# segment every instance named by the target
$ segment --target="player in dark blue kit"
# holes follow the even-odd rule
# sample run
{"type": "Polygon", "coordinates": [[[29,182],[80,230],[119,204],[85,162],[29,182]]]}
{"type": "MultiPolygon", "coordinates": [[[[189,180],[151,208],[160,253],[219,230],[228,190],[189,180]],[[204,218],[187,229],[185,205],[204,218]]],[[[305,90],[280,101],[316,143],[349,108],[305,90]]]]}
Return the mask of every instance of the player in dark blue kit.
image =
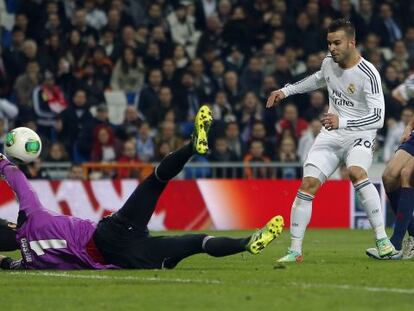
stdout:
{"type": "Polygon", "coordinates": [[[274,217],[262,228],[249,237],[237,239],[224,237],[215,237],[204,234],[190,234],[179,236],[150,236],[147,225],[154,211],[158,200],[169,181],[178,174],[194,153],[205,154],[208,150],[208,133],[212,120],[211,110],[206,106],[202,106],[195,117],[195,129],[190,143],[166,156],[150,176],[140,183],[122,207],[115,213],[96,224],[90,221],[54,213],[44,208],[22,172],[0,153],[0,173],[17,195],[19,203],[19,214],[17,225],[0,220],[0,251],[21,250],[22,259],[14,260],[8,257],[0,256],[0,268],[5,269],[148,269],[173,268],[182,260],[194,254],[205,253],[217,257],[226,256],[246,251],[256,255],[281,233],[284,219],[280,216],[274,217]]]}
{"type": "Polygon", "coordinates": [[[392,254],[382,258],[378,256],[378,251],[374,248],[366,249],[366,254],[371,257],[377,259],[390,259],[394,260],[405,259],[410,259],[414,257],[414,219],[413,215],[414,209],[414,190],[413,186],[414,170],[414,116],[407,125],[401,138],[401,143],[393,158],[389,162],[383,174],[382,178],[385,189],[392,208],[396,216],[393,234],[390,240],[397,251],[392,254]],[[403,242],[406,232],[408,232],[408,238],[403,242]]]}

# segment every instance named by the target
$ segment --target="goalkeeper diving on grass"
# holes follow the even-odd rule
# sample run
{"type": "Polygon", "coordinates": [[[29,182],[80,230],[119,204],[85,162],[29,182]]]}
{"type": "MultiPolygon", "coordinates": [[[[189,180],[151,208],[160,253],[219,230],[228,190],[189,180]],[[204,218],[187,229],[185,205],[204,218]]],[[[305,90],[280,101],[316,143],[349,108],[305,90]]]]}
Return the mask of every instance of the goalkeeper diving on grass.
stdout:
{"type": "Polygon", "coordinates": [[[191,142],[166,156],[155,169],[153,173],[138,186],[120,209],[115,213],[96,224],[88,220],[58,214],[45,209],[23,173],[1,154],[0,161],[0,173],[17,195],[19,203],[19,209],[17,225],[0,219],[0,251],[11,251],[20,249],[23,258],[17,260],[0,255],[0,265],[2,269],[149,269],[173,268],[182,260],[195,254],[205,253],[215,257],[227,256],[246,251],[255,254],[259,253],[282,232],[283,220],[281,216],[274,217],[260,230],[245,238],[214,237],[206,234],[190,234],[179,236],[150,236],[147,225],[153,213],[159,198],[170,180],[177,175],[194,153],[204,155],[208,150],[208,132],[213,119],[209,106],[202,106],[195,117],[195,128],[191,142]]]}

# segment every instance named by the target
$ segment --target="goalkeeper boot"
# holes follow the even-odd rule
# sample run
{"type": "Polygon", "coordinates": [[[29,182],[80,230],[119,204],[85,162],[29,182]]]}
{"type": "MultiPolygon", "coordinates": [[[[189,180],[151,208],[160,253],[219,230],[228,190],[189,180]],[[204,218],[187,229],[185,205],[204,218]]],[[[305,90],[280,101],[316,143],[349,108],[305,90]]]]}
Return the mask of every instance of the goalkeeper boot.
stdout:
{"type": "Polygon", "coordinates": [[[256,231],[251,237],[250,240],[246,246],[246,250],[253,254],[258,254],[271,242],[281,234],[284,225],[284,221],[282,216],[275,216],[261,229],[256,231]]]}
{"type": "Polygon", "coordinates": [[[386,255],[391,255],[395,250],[395,249],[388,237],[384,237],[386,238],[378,239],[376,241],[376,246],[378,251],[378,255],[381,257],[388,256],[386,255]]]}
{"type": "Polygon", "coordinates": [[[403,242],[403,249],[402,247],[403,255],[403,259],[412,259],[414,256],[414,237],[410,236],[405,240],[403,242]]]}
{"type": "Polygon", "coordinates": [[[389,254],[381,257],[378,252],[378,249],[376,248],[370,248],[366,250],[366,255],[372,258],[379,260],[399,260],[403,259],[403,251],[399,251],[394,248],[393,249],[392,253],[389,254]]]}
{"type": "Polygon", "coordinates": [[[284,263],[295,262],[300,263],[303,261],[303,257],[299,252],[289,249],[286,255],[282,257],[277,260],[277,263],[284,263]]]}
{"type": "Polygon", "coordinates": [[[205,155],[209,149],[208,144],[208,134],[212,121],[213,121],[211,109],[207,105],[203,105],[199,110],[195,118],[194,127],[194,131],[192,135],[192,139],[193,147],[196,153],[201,155],[205,155]]]}

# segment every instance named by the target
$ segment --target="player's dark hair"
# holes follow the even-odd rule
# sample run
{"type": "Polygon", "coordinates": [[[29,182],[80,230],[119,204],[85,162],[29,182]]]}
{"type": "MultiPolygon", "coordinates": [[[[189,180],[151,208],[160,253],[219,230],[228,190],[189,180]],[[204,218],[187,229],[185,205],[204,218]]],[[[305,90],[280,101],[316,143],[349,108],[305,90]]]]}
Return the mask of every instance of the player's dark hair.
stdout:
{"type": "Polygon", "coordinates": [[[335,32],[340,30],[344,30],[348,37],[355,38],[355,28],[353,24],[348,20],[344,19],[337,19],[332,21],[327,30],[328,33],[335,32]]]}

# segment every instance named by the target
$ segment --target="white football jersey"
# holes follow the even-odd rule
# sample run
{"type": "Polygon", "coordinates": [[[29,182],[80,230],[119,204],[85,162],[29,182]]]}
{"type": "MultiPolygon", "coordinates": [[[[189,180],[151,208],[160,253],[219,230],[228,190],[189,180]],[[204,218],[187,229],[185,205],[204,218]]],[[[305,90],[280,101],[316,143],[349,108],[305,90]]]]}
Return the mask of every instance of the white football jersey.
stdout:
{"type": "Polygon", "coordinates": [[[339,125],[338,134],[344,134],[357,131],[365,131],[370,132],[375,136],[376,130],[383,127],[385,111],[385,106],[380,75],[374,66],[362,57],[356,65],[351,68],[343,69],[328,55],[323,62],[320,71],[303,79],[293,84],[286,85],[282,90],[286,97],[294,94],[309,92],[326,86],[329,94],[329,112],[338,115],[339,119],[339,125]]]}

